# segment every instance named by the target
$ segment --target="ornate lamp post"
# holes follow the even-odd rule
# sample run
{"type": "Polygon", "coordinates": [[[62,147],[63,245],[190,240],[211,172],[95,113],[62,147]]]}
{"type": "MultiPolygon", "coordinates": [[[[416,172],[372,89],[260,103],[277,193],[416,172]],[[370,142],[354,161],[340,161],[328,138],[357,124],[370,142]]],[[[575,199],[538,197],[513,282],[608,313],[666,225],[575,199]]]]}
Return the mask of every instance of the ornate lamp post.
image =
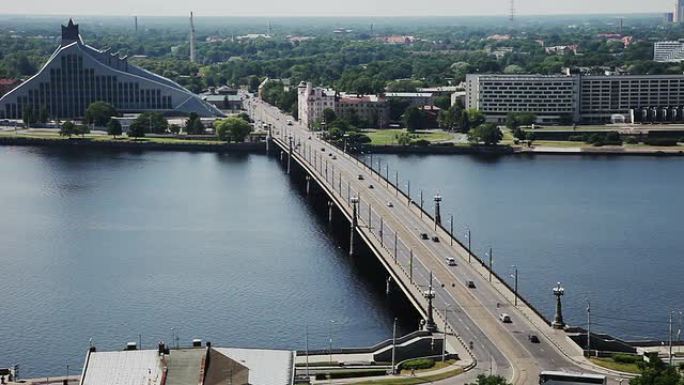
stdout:
{"type": "Polygon", "coordinates": [[[434,196],[435,208],[435,215],[434,222],[435,232],[436,230],[438,225],[442,225],[441,224],[440,201],[441,203],[442,199],[441,195],[439,193],[434,196]]]}
{"type": "Polygon", "coordinates": [[[353,207],[352,224],[351,222],[350,236],[349,255],[353,257],[354,251],[354,235],[358,223],[357,212],[357,208],[359,201],[359,197],[351,197],[351,202],[353,207]]]}
{"type": "Polygon", "coordinates": [[[430,274],[430,282],[429,286],[427,290],[423,292],[423,296],[427,299],[428,303],[427,319],[424,326],[426,331],[433,332],[435,331],[437,327],[434,321],[433,316],[433,300],[435,297],[435,293],[432,286],[432,271],[430,274]]]}
{"type": "Polygon", "coordinates": [[[564,290],[559,281],[556,287],[553,288],[553,293],[556,298],[556,311],[555,315],[554,320],[551,325],[554,329],[562,329],[566,326],[563,320],[561,298],[564,294],[564,290]]]}

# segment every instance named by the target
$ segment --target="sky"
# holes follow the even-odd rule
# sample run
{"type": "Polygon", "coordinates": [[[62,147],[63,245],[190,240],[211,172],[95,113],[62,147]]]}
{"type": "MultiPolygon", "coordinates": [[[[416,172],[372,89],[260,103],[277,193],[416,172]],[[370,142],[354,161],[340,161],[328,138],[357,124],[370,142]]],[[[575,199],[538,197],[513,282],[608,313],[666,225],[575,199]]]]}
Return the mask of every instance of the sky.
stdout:
{"type": "MultiPolygon", "coordinates": [[[[0,5],[0,14],[91,15],[141,15],[176,16],[185,15],[192,10],[199,16],[449,16],[472,15],[501,15],[508,14],[510,7],[510,0],[346,0],[252,0],[248,1],[228,0],[75,0],[1,0],[0,5]]],[[[672,11],[674,0],[514,0],[516,4],[516,13],[522,15],[575,14],[590,14],[603,13],[618,14],[641,13],[658,13],[672,11]]]]}

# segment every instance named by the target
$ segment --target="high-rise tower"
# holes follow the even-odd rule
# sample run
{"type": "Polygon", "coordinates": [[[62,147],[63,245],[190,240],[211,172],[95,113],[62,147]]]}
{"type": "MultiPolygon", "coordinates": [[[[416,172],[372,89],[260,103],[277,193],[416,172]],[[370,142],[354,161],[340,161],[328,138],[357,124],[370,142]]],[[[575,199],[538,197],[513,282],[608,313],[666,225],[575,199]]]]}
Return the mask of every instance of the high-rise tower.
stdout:
{"type": "Polygon", "coordinates": [[[684,0],[675,0],[674,18],[674,22],[679,23],[683,22],[684,20],[684,0]]]}
{"type": "Polygon", "coordinates": [[[195,61],[196,63],[196,52],[195,41],[196,39],[194,23],[194,17],[193,12],[190,12],[190,29],[191,27],[190,36],[190,61],[194,63],[195,61]]]}

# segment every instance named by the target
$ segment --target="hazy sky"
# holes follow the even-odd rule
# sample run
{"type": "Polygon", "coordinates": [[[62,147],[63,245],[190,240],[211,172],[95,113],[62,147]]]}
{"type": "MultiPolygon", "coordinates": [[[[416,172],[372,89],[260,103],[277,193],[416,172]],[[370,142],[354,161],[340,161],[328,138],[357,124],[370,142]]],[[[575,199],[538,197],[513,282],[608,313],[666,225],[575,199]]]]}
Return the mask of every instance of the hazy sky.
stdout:
{"type": "MultiPolygon", "coordinates": [[[[406,16],[500,15],[508,13],[510,0],[345,0],[205,0],[72,0],[1,0],[0,5],[0,13],[7,14],[94,15],[108,14],[117,15],[158,15],[162,16],[185,15],[192,9],[199,16],[314,16],[320,15],[333,16],[406,16]]],[[[673,7],[674,0],[515,0],[518,14],[612,13],[656,13],[668,11],[673,7]]]]}

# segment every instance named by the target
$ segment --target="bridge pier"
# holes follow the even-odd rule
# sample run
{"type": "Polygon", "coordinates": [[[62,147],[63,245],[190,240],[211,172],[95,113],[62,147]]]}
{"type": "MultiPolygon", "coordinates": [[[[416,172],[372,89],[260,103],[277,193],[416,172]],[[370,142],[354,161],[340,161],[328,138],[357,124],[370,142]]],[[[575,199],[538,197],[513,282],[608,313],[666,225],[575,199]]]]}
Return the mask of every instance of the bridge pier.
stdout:
{"type": "Polygon", "coordinates": [[[306,174],[305,180],[306,178],[306,192],[307,196],[310,195],[310,186],[311,176],[307,175],[306,174]]]}
{"type": "Polygon", "coordinates": [[[290,174],[291,172],[291,163],[293,155],[293,139],[290,135],[289,140],[288,160],[287,165],[287,174],[290,174]]]}
{"type": "Polygon", "coordinates": [[[391,286],[392,278],[391,276],[388,276],[386,280],[386,294],[389,295],[391,290],[391,286]]]}
{"type": "Polygon", "coordinates": [[[334,204],[332,201],[328,201],[328,222],[331,223],[332,223],[333,219],[333,212],[334,204]]]}

